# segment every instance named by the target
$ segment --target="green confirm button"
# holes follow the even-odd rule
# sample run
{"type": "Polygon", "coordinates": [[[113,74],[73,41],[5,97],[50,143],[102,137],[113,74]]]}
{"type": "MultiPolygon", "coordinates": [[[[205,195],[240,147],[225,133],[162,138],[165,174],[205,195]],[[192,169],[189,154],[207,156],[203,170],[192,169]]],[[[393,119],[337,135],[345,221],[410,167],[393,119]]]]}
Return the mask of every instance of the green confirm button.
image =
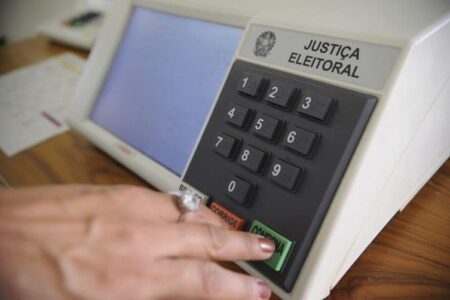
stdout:
{"type": "Polygon", "coordinates": [[[252,224],[250,230],[251,233],[257,234],[273,240],[275,244],[276,249],[273,255],[267,260],[264,262],[276,271],[280,271],[289,253],[290,249],[292,245],[292,242],[283,236],[279,234],[262,223],[255,220],[252,224]]]}

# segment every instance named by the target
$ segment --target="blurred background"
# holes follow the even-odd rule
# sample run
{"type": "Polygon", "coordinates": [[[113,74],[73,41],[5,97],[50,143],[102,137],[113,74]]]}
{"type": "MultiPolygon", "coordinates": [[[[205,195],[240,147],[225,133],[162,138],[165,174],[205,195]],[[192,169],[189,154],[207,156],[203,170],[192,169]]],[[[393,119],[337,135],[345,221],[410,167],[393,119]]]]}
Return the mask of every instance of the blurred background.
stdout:
{"type": "Polygon", "coordinates": [[[82,1],[76,0],[0,0],[0,38],[3,44],[21,40],[36,34],[39,26],[50,20],[69,13],[73,11],[82,1]]]}

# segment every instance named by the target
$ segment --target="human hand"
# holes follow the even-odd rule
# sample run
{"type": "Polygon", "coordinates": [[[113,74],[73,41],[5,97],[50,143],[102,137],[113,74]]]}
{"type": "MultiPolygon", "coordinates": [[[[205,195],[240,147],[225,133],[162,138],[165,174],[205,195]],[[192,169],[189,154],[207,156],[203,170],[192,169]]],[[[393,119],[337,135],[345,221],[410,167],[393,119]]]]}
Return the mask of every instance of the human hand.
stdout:
{"type": "Polygon", "coordinates": [[[172,197],[143,188],[127,186],[102,186],[70,185],[21,189],[17,190],[0,189],[0,295],[8,299],[268,299],[271,291],[265,283],[248,275],[240,274],[222,268],[214,261],[263,260],[269,258],[274,250],[273,241],[248,233],[232,231],[206,208],[202,207],[199,211],[186,213],[179,223],[180,213],[172,197]]]}

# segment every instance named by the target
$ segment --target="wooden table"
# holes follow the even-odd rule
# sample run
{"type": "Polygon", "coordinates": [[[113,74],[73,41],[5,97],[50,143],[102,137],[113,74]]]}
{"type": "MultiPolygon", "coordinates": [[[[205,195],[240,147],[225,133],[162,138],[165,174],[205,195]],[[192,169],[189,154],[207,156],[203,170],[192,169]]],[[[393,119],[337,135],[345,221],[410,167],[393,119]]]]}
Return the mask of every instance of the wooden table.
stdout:
{"type": "MultiPolygon", "coordinates": [[[[420,299],[450,299],[450,160],[448,160],[415,197],[404,211],[395,216],[355,263],[331,292],[329,299],[411,298],[420,299]]],[[[70,131],[12,157],[6,157],[0,150],[0,172],[12,187],[46,184],[81,183],[104,184],[128,184],[147,185],[146,183],[88,142],[85,138],[74,132],[70,131]]],[[[0,74],[37,62],[68,50],[74,52],[86,58],[88,54],[73,49],[50,43],[44,37],[36,37],[0,48],[0,74]]]]}

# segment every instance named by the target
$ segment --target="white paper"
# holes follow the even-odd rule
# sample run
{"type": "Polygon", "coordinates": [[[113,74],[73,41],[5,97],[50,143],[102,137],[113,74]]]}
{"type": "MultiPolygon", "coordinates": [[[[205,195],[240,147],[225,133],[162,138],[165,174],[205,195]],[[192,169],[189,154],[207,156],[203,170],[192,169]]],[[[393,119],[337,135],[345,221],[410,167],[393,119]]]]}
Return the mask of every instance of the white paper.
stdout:
{"type": "Polygon", "coordinates": [[[72,53],[65,53],[37,64],[19,69],[0,77],[0,147],[6,155],[11,156],[67,130],[65,119],[74,90],[85,61],[72,53]]]}

